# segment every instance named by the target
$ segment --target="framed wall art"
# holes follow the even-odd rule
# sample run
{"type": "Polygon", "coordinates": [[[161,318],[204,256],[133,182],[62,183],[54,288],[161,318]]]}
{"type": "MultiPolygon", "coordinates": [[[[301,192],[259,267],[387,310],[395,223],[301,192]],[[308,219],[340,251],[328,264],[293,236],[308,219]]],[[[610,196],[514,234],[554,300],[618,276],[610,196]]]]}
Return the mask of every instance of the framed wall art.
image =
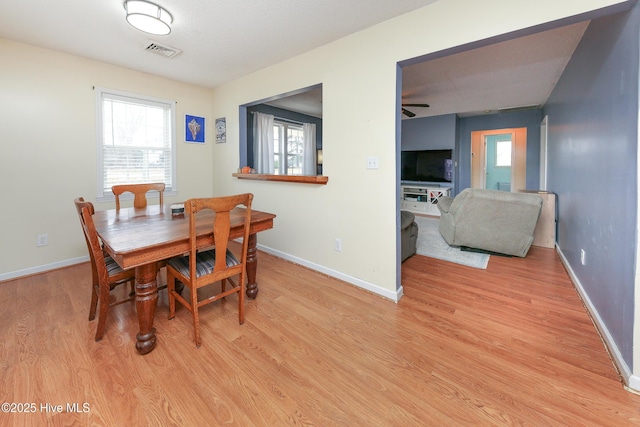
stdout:
{"type": "Polygon", "coordinates": [[[226,118],[222,117],[224,118],[217,118],[215,121],[216,143],[226,143],[226,118]]]}
{"type": "Polygon", "coordinates": [[[189,115],[185,115],[185,142],[192,143],[205,144],[205,121],[204,117],[201,117],[189,115]]]}

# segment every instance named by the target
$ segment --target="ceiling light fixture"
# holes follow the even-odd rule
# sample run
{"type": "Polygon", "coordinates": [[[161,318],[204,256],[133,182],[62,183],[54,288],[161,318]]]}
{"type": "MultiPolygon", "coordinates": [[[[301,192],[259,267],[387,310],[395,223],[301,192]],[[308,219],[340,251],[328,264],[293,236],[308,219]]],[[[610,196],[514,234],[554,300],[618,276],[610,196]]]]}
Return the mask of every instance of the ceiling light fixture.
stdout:
{"type": "Polygon", "coordinates": [[[124,5],[127,14],[126,19],[132,26],[146,33],[157,35],[168,35],[171,31],[170,25],[173,19],[170,13],[165,9],[153,3],[142,0],[125,0],[124,5]]]}

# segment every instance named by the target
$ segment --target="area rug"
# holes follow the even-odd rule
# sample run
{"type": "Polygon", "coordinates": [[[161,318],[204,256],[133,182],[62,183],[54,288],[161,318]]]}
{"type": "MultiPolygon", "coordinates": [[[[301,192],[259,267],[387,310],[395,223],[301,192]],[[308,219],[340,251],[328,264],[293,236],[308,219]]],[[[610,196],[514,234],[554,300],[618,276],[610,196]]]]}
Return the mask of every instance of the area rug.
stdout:
{"type": "Polygon", "coordinates": [[[457,247],[452,247],[448,245],[441,235],[438,229],[440,219],[436,218],[419,216],[416,215],[415,220],[419,228],[417,243],[417,254],[425,256],[439,259],[480,269],[486,269],[489,261],[490,255],[487,254],[463,251],[457,247]]]}

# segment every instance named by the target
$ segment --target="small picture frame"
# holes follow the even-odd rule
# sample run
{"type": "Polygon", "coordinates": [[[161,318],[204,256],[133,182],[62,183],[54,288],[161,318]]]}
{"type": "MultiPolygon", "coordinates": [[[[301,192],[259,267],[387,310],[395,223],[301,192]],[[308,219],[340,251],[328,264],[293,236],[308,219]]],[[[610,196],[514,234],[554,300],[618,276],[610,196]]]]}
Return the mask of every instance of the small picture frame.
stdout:
{"type": "Polygon", "coordinates": [[[196,116],[189,115],[185,115],[185,142],[188,143],[205,144],[205,118],[196,116]]]}
{"type": "Polygon", "coordinates": [[[215,125],[216,143],[226,143],[226,119],[224,116],[223,118],[219,118],[215,119],[215,125]]]}

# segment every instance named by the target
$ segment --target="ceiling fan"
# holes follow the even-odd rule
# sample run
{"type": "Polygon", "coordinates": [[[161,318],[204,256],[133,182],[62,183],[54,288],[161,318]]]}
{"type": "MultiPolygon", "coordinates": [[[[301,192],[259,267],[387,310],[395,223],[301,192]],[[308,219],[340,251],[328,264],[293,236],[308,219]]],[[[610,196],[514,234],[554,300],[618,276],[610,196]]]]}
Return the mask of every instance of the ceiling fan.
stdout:
{"type": "Polygon", "coordinates": [[[410,103],[404,104],[403,102],[402,107],[402,113],[408,117],[414,117],[416,114],[404,108],[405,107],[417,107],[430,108],[429,104],[419,103],[410,103]]]}

